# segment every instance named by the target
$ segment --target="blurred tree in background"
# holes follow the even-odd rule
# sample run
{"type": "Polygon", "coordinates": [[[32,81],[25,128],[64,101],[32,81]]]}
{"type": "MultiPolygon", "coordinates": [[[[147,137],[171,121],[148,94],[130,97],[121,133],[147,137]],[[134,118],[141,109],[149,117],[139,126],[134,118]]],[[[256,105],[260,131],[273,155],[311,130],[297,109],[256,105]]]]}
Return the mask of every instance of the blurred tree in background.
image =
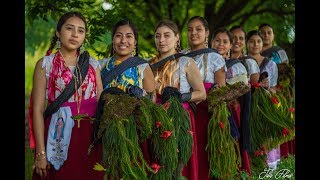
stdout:
{"type": "MultiPolygon", "coordinates": [[[[98,57],[107,56],[107,48],[111,41],[110,35],[112,27],[119,19],[128,17],[135,23],[138,28],[140,45],[141,52],[149,54],[155,53],[153,33],[154,27],[160,19],[170,19],[176,22],[182,34],[182,39],[183,47],[187,48],[186,33],[186,25],[189,18],[196,15],[204,16],[208,20],[211,33],[217,28],[223,26],[229,28],[234,25],[242,25],[246,31],[257,29],[260,24],[265,22],[270,24],[274,27],[275,39],[276,44],[286,49],[294,48],[295,30],[295,0],[272,0],[268,1],[262,0],[199,0],[195,1],[189,0],[134,0],[113,0],[109,1],[99,0],[63,0],[59,1],[53,0],[26,0],[26,17],[26,51],[32,53],[38,48],[47,48],[54,33],[55,24],[60,16],[65,12],[73,10],[82,12],[88,20],[89,30],[86,47],[91,48],[95,52],[98,57]]],[[[294,57],[294,51],[288,51],[289,57],[294,57]]]]}
{"type": "MultiPolygon", "coordinates": [[[[154,41],[154,28],[159,20],[164,19],[170,19],[177,23],[181,33],[182,48],[187,48],[187,20],[193,16],[198,15],[206,18],[210,27],[210,38],[212,32],[217,28],[222,26],[229,28],[234,25],[242,25],[246,31],[257,29],[261,23],[268,23],[272,25],[275,33],[275,43],[286,50],[290,59],[294,61],[295,55],[294,51],[295,37],[295,0],[226,0],[198,0],[196,1],[188,0],[90,0],[25,0],[25,42],[26,64],[33,68],[36,60],[44,55],[54,34],[56,22],[61,15],[68,11],[80,11],[87,19],[89,29],[85,44],[86,49],[97,59],[107,56],[110,50],[112,26],[119,20],[123,18],[129,18],[138,26],[140,55],[145,58],[153,56],[156,52],[154,41]]],[[[27,72],[26,76],[30,76],[33,71],[31,70],[27,72]]]]}

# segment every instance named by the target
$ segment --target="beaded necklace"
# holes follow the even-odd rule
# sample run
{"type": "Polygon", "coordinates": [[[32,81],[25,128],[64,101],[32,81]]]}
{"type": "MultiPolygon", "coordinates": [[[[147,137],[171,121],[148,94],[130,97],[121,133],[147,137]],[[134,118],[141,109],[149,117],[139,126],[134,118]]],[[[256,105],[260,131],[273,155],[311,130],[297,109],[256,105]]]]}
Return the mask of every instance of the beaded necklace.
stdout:
{"type": "MultiPolygon", "coordinates": [[[[74,120],[77,120],[78,122],[78,129],[80,126],[80,120],[84,119],[82,118],[89,116],[86,114],[80,114],[81,103],[82,99],[82,95],[83,91],[81,87],[83,80],[80,69],[78,64],[79,56],[78,54],[76,61],[75,72],[71,74],[75,80],[75,82],[74,84],[76,93],[75,94],[75,99],[77,106],[77,114],[76,116],[72,116],[74,120]],[[80,88],[80,94],[78,90],[78,89],[80,88]],[[78,85],[79,83],[79,87],[78,85]]],[[[66,64],[65,58],[64,57],[61,51],[59,49],[59,53],[60,53],[63,60],[64,66],[70,70],[70,69],[66,64]]]]}

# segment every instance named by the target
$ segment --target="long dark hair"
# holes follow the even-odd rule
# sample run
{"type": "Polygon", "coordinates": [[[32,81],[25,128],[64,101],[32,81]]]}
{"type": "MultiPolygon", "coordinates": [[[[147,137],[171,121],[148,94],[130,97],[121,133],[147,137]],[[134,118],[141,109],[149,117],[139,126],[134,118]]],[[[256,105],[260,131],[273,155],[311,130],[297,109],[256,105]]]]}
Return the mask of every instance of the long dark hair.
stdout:
{"type": "MultiPolygon", "coordinates": [[[[87,23],[85,17],[79,12],[71,11],[73,12],[68,12],[62,15],[58,21],[56,28],[56,32],[60,32],[62,27],[67,20],[72,17],[77,17],[81,19],[84,23],[85,25],[85,29],[87,32],[87,23]]],[[[56,33],[54,33],[54,35],[52,39],[48,50],[47,51],[46,55],[50,55],[51,54],[53,49],[55,46],[58,39],[58,36],[57,38],[56,33]]],[[[78,51],[80,51],[80,48],[78,48],[78,51]]]]}
{"type": "Polygon", "coordinates": [[[204,17],[199,16],[195,16],[191,17],[188,21],[188,26],[190,22],[196,19],[196,20],[200,20],[205,28],[206,31],[209,31],[209,25],[207,21],[204,17]]]}
{"type": "MultiPolygon", "coordinates": [[[[131,20],[127,19],[123,19],[119,21],[114,25],[114,26],[112,30],[112,38],[114,37],[115,33],[118,28],[119,27],[125,25],[130,25],[128,26],[132,29],[136,42],[136,52],[135,56],[138,56],[139,52],[138,41],[138,32],[136,27],[131,20]]],[[[113,48],[113,44],[112,42],[110,51],[110,56],[113,56],[114,54],[113,48]]]]}

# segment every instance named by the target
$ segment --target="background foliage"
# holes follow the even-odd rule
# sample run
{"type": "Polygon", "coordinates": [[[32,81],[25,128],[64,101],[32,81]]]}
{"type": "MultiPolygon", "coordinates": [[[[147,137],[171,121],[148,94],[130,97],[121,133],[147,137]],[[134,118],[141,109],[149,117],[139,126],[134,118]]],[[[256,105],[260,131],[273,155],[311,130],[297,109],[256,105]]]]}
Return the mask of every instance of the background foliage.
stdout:
{"type": "MultiPolygon", "coordinates": [[[[184,48],[187,48],[186,33],[186,25],[189,18],[196,15],[204,16],[208,20],[211,33],[217,28],[223,26],[229,28],[234,25],[242,25],[246,31],[258,28],[259,24],[266,22],[274,26],[275,35],[275,43],[288,50],[294,48],[295,30],[295,0],[272,0],[268,1],[262,0],[199,0],[195,1],[189,0],[178,0],[174,1],[160,0],[128,0],[111,0],[107,1],[101,0],[65,0],[61,1],[51,0],[26,0],[26,9],[25,13],[26,23],[26,52],[33,56],[36,50],[43,50],[49,46],[50,39],[54,32],[55,24],[60,16],[65,12],[73,10],[79,11],[83,13],[87,19],[89,26],[89,32],[87,37],[86,46],[92,49],[96,56],[100,58],[107,55],[108,46],[111,42],[110,38],[110,34],[113,24],[120,19],[128,17],[133,20],[139,30],[141,55],[144,56],[156,53],[154,46],[153,33],[154,27],[160,19],[170,19],[176,22],[182,34],[182,43],[184,48]],[[113,6],[106,10],[102,7],[106,2],[113,6]]],[[[294,58],[294,51],[290,51],[289,56],[294,58]]]]}

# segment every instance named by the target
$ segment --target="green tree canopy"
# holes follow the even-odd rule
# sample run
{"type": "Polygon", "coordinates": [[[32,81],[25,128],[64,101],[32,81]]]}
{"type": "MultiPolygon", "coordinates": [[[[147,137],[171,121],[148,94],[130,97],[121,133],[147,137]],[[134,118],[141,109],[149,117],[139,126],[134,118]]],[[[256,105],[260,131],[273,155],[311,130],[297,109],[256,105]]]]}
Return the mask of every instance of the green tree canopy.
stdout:
{"type": "Polygon", "coordinates": [[[64,0],[60,1],[52,0],[26,0],[26,51],[32,51],[39,47],[44,48],[48,47],[54,32],[55,24],[60,16],[65,12],[73,10],[82,12],[87,19],[89,27],[89,31],[86,42],[86,46],[94,51],[96,56],[100,57],[107,56],[110,49],[111,39],[110,34],[113,26],[120,18],[130,18],[137,26],[139,33],[140,54],[145,57],[156,53],[154,42],[154,28],[159,20],[164,19],[170,19],[177,23],[182,35],[182,44],[183,48],[187,47],[186,28],[188,19],[196,15],[204,16],[208,21],[210,28],[210,38],[212,32],[219,27],[224,27],[229,28],[234,25],[242,25],[246,31],[257,29],[261,23],[268,23],[273,26],[275,34],[275,43],[288,51],[289,58],[294,58],[295,22],[295,0],[273,0],[269,1],[261,0],[200,0],[196,1],[188,0],[178,0],[174,1],[160,0],[111,0],[107,1],[99,0],[64,0]],[[103,9],[103,3],[108,3],[113,6],[109,9],[103,9]]]}

